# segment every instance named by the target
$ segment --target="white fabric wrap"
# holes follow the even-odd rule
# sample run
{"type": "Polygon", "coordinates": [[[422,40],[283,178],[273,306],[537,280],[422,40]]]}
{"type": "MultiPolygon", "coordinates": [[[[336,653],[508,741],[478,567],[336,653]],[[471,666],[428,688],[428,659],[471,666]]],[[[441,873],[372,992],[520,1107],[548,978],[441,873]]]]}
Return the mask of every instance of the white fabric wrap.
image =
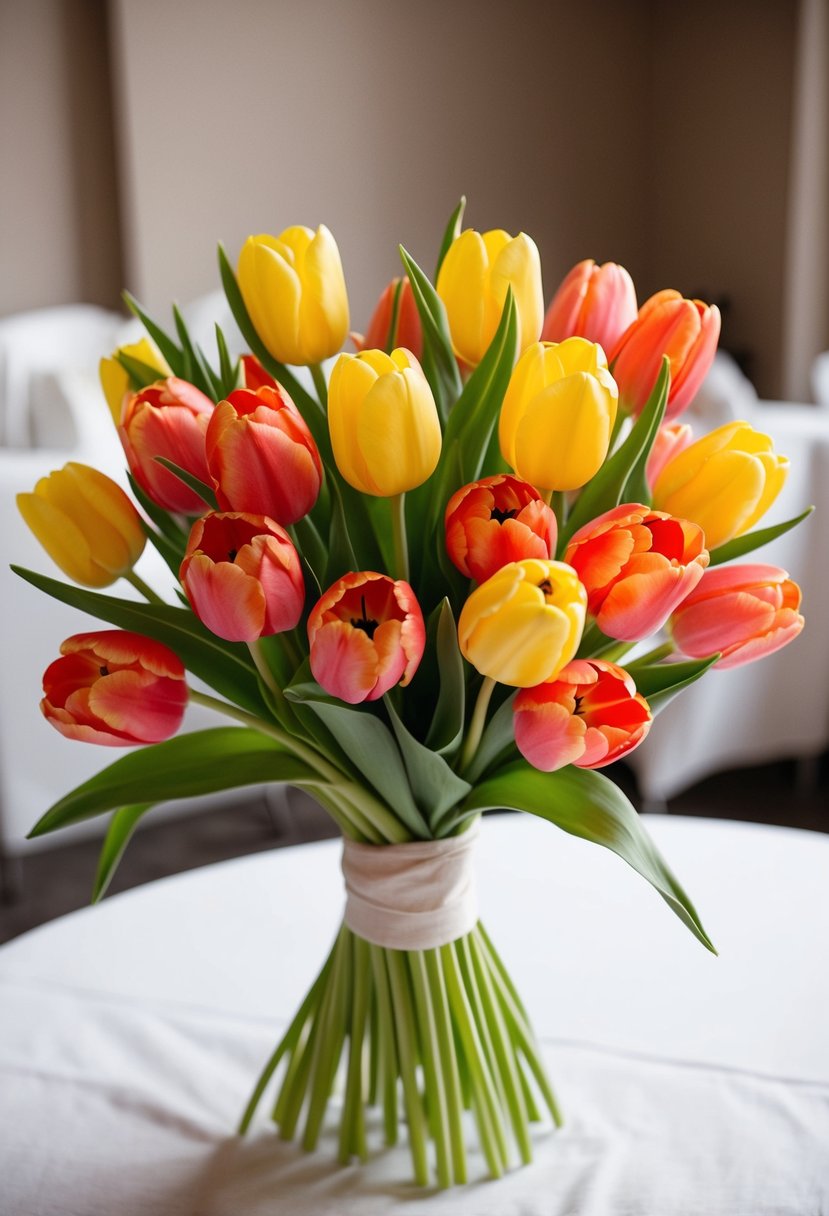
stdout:
{"type": "Polygon", "coordinates": [[[365,940],[384,947],[402,950],[425,950],[444,945],[471,931],[478,919],[478,905],[472,861],[474,844],[479,830],[477,823],[462,835],[445,839],[380,846],[344,841],[342,864],[347,897],[344,919],[349,928],[365,940]]]}

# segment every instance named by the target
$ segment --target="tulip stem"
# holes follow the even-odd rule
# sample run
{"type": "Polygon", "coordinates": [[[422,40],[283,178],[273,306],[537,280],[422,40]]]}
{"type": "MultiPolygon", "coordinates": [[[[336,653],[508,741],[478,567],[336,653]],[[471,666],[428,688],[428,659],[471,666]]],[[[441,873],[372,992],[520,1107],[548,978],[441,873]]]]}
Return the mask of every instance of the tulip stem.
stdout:
{"type": "Polygon", "coordinates": [[[311,363],[309,368],[318,398],[323,410],[327,410],[327,403],[328,393],[327,384],[321,364],[317,363],[311,363]]]}
{"type": "Polygon", "coordinates": [[[166,602],[133,571],[130,571],[123,576],[148,602],[157,605],[161,605],[166,602]]]}
{"type": "Polygon", "coordinates": [[[563,531],[567,521],[568,511],[568,505],[566,495],[564,491],[555,491],[552,495],[551,501],[548,501],[548,505],[551,505],[556,518],[559,531],[563,531]]]}
{"type": "Polygon", "coordinates": [[[489,677],[485,677],[480,688],[464,745],[461,753],[459,771],[461,776],[469,765],[478,747],[483,731],[490,700],[496,681],[489,677]]]}
{"type": "Polygon", "coordinates": [[[390,498],[391,515],[396,578],[409,582],[409,562],[405,514],[405,493],[401,493],[390,498]]]}
{"type": "Polygon", "coordinates": [[[665,642],[643,655],[635,658],[636,664],[649,664],[656,663],[669,656],[674,652],[674,647],[672,642],[665,642]]]}

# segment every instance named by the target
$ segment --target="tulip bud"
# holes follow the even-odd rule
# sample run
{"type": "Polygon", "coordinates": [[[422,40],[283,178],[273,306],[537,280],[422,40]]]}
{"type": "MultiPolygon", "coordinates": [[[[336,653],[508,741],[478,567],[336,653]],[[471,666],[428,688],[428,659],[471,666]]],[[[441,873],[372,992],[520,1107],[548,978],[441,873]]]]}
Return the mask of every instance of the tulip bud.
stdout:
{"type": "Polygon", "coordinates": [[[574,570],[564,563],[548,560],[527,559],[505,566],[471,593],[461,612],[457,628],[461,652],[482,675],[511,686],[529,687],[555,678],[576,653],[584,625],[587,595],[574,570]]]}
{"type": "Polygon", "coordinates": [[[176,655],[164,645],[136,633],[118,630],[107,630],[76,635],[63,642],[60,649],[62,656],[48,667],[43,678],[44,697],[39,706],[49,722],[65,737],[111,746],[127,746],[160,742],[174,735],[181,724],[188,698],[184,667],[176,655]]]}
{"type": "Polygon", "coordinates": [[[353,334],[352,338],[358,350],[377,349],[385,350],[396,347],[402,347],[411,351],[417,359],[421,360],[423,345],[422,325],[408,277],[392,279],[381,295],[364,336],[353,334]],[[394,316],[394,304],[398,296],[397,317],[394,316]]]}
{"type": "Polygon", "coordinates": [[[688,446],[666,465],[654,485],[653,502],[658,509],[693,520],[704,529],[708,549],[713,549],[751,529],[773,503],[783,486],[789,470],[789,459],[774,452],[772,438],[756,431],[745,421],[736,421],[719,427],[688,446]]]}
{"type": "Polygon", "coordinates": [[[661,628],[670,614],[700,581],[709,560],[702,529],[696,524],[638,504],[623,504],[600,516],[575,533],[566,551],[565,561],[571,565],[586,588],[588,611],[593,615],[600,630],[608,637],[631,642],[647,637],[661,628]]]}
{"type": "Polygon", "coordinates": [[[129,396],[125,401],[119,433],[132,475],[148,496],[166,510],[193,515],[204,511],[204,501],[170,471],[154,458],[163,456],[209,485],[210,479],[205,453],[205,434],[214,406],[208,397],[194,386],[178,378],[170,377],[129,396]]]}
{"type": "Polygon", "coordinates": [[[84,586],[98,588],[108,586],[131,571],[143,551],[146,539],[139,515],[124,491],[107,476],[82,463],[71,462],[38,481],[33,492],[18,494],[17,505],[26,523],[51,558],[70,579],[84,586]]]}
{"type": "Polygon", "coordinates": [[[428,479],[438,463],[442,441],[440,424],[432,392],[418,362],[409,351],[399,347],[389,355],[379,350],[365,350],[356,355],[343,354],[337,361],[329,378],[328,417],[334,458],[344,479],[361,492],[380,497],[390,497],[414,488],[428,479]]]}
{"type": "Polygon", "coordinates": [[[647,701],[638,693],[630,675],[616,664],[600,659],[571,661],[554,681],[521,690],[514,700],[514,726],[516,745],[525,759],[537,769],[550,772],[571,764],[581,768],[600,768],[618,760],[639,745],[648,733],[652,719],[647,701]]]}
{"type": "Polygon", "coordinates": [[[261,515],[210,512],[193,524],[180,571],[180,577],[193,611],[209,630],[228,641],[252,642],[261,637],[290,630],[299,622],[304,603],[304,582],[298,554],[286,531],[273,520],[261,515]]]}
{"type": "Polygon", "coordinates": [[[535,242],[523,232],[513,239],[504,230],[493,230],[482,234],[468,228],[456,238],[446,253],[437,280],[437,292],[446,308],[451,337],[456,354],[467,365],[476,366],[482,359],[493,338],[501,318],[508,290],[512,287],[518,322],[518,349],[520,353],[531,343],[537,341],[541,330],[544,310],[540,258],[535,242]]]}
{"type": "Polygon", "coordinates": [[[263,366],[255,356],[248,354],[241,356],[240,360],[242,373],[243,387],[254,392],[263,387],[275,389],[279,387],[275,379],[263,366]]]}
{"type": "Polygon", "coordinates": [[[323,224],[315,233],[307,227],[295,226],[286,229],[277,237],[266,235],[249,236],[243,247],[238,262],[238,283],[246,307],[256,332],[272,356],[282,363],[297,365],[315,364],[335,354],[341,347],[348,333],[349,315],[346,289],[339,252],[331,232],[323,224]]]}
{"type": "Polygon", "coordinates": [[[712,364],[720,334],[721,320],[718,307],[705,305],[702,301],[684,299],[678,291],[663,290],[650,298],[640,309],[637,317],[611,350],[610,361],[619,389],[621,407],[629,413],[638,414],[646,403],[655,385],[665,355],[669,357],[671,378],[665,420],[672,420],[690,404],[712,364]]]}
{"type": "Polygon", "coordinates": [[[317,682],[331,694],[350,704],[377,700],[396,684],[406,686],[415,674],[425,648],[425,626],[420,607],[409,584],[375,572],[347,573],[324,593],[311,612],[308,621],[311,670],[317,682]]]}
{"type": "Polygon", "coordinates": [[[557,533],[556,515],[529,484],[509,474],[499,474],[474,482],[459,489],[450,499],[445,512],[446,547],[449,557],[462,574],[480,583],[485,581],[504,565],[527,558],[550,559],[554,553],[557,533]]]}
{"type": "Polygon", "coordinates": [[[570,337],[578,336],[600,345],[605,352],[612,350],[621,335],[636,318],[637,312],[636,292],[630,275],[623,267],[614,263],[599,265],[591,258],[575,265],[560,285],[546,313],[541,335],[542,341],[561,342],[570,337]]]}
{"type": "Polygon", "coordinates": [[[715,665],[718,669],[737,667],[775,652],[793,640],[803,628],[804,619],[800,613],[801,591],[782,568],[766,565],[755,565],[719,566],[706,572],[696,589],[680,605],[670,619],[669,626],[674,644],[681,653],[692,658],[707,658],[719,652],[721,656],[715,665]]]}
{"type": "Polygon", "coordinates": [[[120,346],[110,358],[102,358],[99,363],[99,377],[104,394],[116,427],[121,423],[124,401],[130,390],[130,377],[117,358],[118,354],[128,356],[156,370],[161,378],[173,374],[166,361],[154,345],[145,337],[137,342],[120,346]]]}
{"type": "Polygon", "coordinates": [[[208,469],[216,486],[217,498],[222,510],[269,516],[285,527],[307,515],[315,504],[321,486],[322,468],[316,445],[304,420],[283,388],[265,386],[253,392],[248,389],[234,390],[213,412],[206,432],[205,449],[208,469]]]}
{"type": "Polygon", "coordinates": [[[519,360],[513,372],[503,401],[499,422],[499,441],[504,460],[524,479],[543,491],[578,489],[593,477],[606,458],[616,414],[617,390],[601,347],[582,338],[571,338],[559,344],[533,343],[519,360]]]}
{"type": "Polygon", "coordinates": [[[686,423],[671,423],[660,427],[656,435],[647,459],[646,478],[649,487],[653,487],[665,466],[692,442],[693,434],[691,426],[686,423]]]}

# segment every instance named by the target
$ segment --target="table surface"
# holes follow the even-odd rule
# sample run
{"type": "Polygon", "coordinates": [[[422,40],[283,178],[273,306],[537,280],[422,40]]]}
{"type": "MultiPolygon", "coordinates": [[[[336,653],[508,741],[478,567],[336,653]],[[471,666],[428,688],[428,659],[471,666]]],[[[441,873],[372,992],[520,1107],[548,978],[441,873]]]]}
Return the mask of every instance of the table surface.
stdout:
{"type": "Polygon", "coordinates": [[[469,1155],[474,1185],[445,1192],[420,1192],[410,1184],[406,1150],[381,1150],[378,1136],[368,1165],[338,1168],[333,1121],[314,1155],[277,1139],[263,1114],[244,1141],[231,1134],[258,1071],[311,981],[333,938],[344,904],[336,840],[226,862],[139,888],[40,928],[0,949],[0,1212],[15,1216],[132,1216],[249,1216],[267,1213],[538,1214],[693,1213],[727,1216],[829,1212],[829,836],[755,825],[649,816],[646,827],[694,901],[721,956],[708,955],[644,881],[615,856],[528,816],[488,817],[478,847],[478,881],[483,918],[530,1010],[565,1114],[565,1128],[537,1132],[535,1163],[491,1184],[476,1153],[469,1155]]]}

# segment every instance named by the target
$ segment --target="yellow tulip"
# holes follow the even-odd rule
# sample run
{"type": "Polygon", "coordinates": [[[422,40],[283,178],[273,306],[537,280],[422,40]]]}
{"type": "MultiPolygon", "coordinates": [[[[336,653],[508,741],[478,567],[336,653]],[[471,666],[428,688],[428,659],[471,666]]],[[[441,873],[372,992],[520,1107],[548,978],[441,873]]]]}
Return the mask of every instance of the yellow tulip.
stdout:
{"type": "Polygon", "coordinates": [[[510,686],[529,687],[554,679],[576,653],[584,627],[587,595],[573,568],[561,562],[538,559],[526,559],[506,565],[472,592],[459,615],[458,633],[461,652],[481,674],[510,686]]]}
{"type": "Polygon", "coordinates": [[[338,352],[348,334],[349,312],[345,282],[338,248],[330,231],[323,224],[315,233],[307,227],[295,226],[286,229],[277,237],[266,235],[249,236],[241,251],[237,271],[240,291],[256,332],[273,357],[283,364],[314,365],[338,352]]]}
{"type": "Polygon", "coordinates": [[[391,497],[412,489],[427,480],[437,465],[441,449],[441,429],[432,392],[419,364],[410,351],[399,347],[388,355],[378,350],[365,350],[356,355],[342,354],[334,366],[329,383],[328,414],[333,453],[340,472],[347,482],[362,492],[379,497],[391,497]]]}
{"type": "Polygon", "coordinates": [[[127,372],[117,359],[117,355],[122,354],[130,357],[158,371],[160,379],[173,374],[167,362],[153,344],[145,337],[137,342],[121,346],[108,358],[102,358],[99,363],[99,379],[116,427],[120,425],[124,398],[133,387],[127,372]]]}
{"type": "Polygon", "coordinates": [[[48,554],[70,579],[84,586],[98,588],[107,586],[131,571],[143,550],[146,539],[138,513],[127,496],[115,482],[95,469],[76,462],[71,462],[38,481],[33,492],[17,494],[17,505],[26,523],[48,554]]]}
{"type": "Polygon", "coordinates": [[[499,438],[502,456],[517,474],[540,490],[574,490],[586,484],[600,468],[606,456],[617,411],[618,392],[601,347],[582,338],[572,337],[559,344],[537,342],[531,345],[517,363],[506,392],[499,420],[499,438]]]}
{"type": "Polygon", "coordinates": [[[712,549],[750,530],[773,503],[783,486],[789,469],[789,459],[774,452],[772,438],[756,431],[746,421],[736,421],[722,426],[688,446],[666,465],[656,481],[653,494],[653,507],[698,524],[704,530],[707,548],[712,549]]]}
{"type": "Polygon", "coordinates": [[[544,305],[539,252],[533,240],[523,232],[514,238],[502,230],[494,230],[481,234],[469,228],[457,237],[446,254],[437,281],[437,291],[446,308],[451,337],[456,354],[466,364],[475,366],[482,360],[500,321],[508,289],[512,287],[517,311],[519,353],[540,337],[544,314],[544,305]]]}

